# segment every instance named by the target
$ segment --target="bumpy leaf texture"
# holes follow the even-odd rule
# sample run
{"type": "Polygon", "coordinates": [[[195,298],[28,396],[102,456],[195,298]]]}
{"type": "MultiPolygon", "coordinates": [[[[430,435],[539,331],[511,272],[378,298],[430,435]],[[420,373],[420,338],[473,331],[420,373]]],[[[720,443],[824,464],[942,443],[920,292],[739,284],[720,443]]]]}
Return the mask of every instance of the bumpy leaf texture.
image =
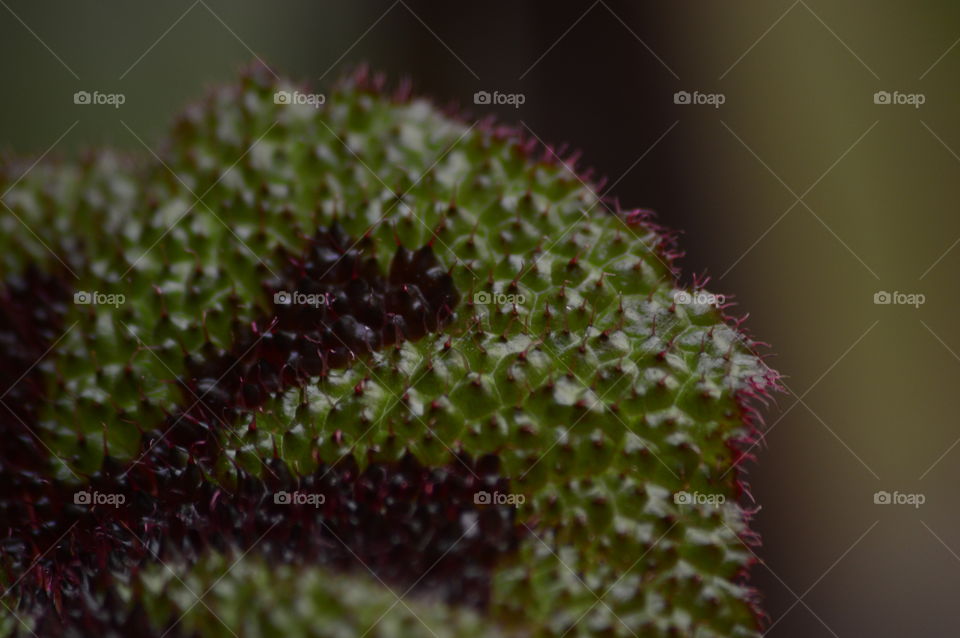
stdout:
{"type": "Polygon", "coordinates": [[[597,184],[556,152],[490,121],[468,123],[361,71],[341,83],[319,107],[277,97],[300,89],[255,68],[183,112],[163,148],[133,156],[98,150],[75,162],[3,162],[0,249],[0,383],[2,387],[0,474],[0,634],[51,636],[668,636],[757,636],[763,617],[745,574],[752,561],[749,500],[739,469],[759,418],[751,404],[778,385],[750,339],[701,290],[679,288],[673,241],[648,215],[599,198],[597,184]]]}

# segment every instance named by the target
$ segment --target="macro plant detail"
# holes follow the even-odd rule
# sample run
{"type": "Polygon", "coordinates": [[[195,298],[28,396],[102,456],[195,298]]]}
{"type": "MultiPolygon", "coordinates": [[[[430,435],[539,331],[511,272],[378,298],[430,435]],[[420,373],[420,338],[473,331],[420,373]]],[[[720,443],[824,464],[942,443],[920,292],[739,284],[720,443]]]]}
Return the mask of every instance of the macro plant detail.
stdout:
{"type": "Polygon", "coordinates": [[[0,413],[5,444],[0,455],[0,581],[9,615],[0,620],[1,635],[231,636],[229,618],[253,635],[292,635],[449,636],[759,636],[763,613],[746,575],[753,560],[750,501],[740,465],[756,435],[757,405],[779,384],[739,322],[705,299],[704,281],[681,287],[674,239],[645,212],[600,199],[597,185],[571,158],[490,120],[473,125],[361,69],[313,105],[276,98],[297,88],[256,68],[183,111],[163,146],[137,156],[94,150],[78,162],[44,161],[22,178],[22,161],[9,160],[0,175],[8,204],[38,235],[25,233],[15,217],[0,217],[0,261],[6,274],[0,313],[0,379],[11,407],[0,413]]]}

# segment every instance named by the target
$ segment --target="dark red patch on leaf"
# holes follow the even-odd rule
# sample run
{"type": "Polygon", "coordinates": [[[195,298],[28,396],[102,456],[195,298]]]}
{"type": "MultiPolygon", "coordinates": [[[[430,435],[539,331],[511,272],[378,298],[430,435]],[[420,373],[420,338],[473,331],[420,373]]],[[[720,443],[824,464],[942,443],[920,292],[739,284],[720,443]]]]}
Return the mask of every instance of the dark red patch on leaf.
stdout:
{"type": "Polygon", "coordinates": [[[270,281],[266,287],[273,301],[272,312],[238,335],[230,352],[216,352],[212,346],[186,362],[190,377],[186,382],[189,393],[202,399],[195,409],[229,422],[233,411],[257,408],[282,388],[303,385],[309,378],[325,376],[331,369],[342,368],[374,351],[408,340],[417,340],[442,328],[450,319],[460,298],[449,273],[442,267],[428,244],[414,253],[399,245],[393,257],[388,276],[383,273],[366,240],[354,241],[335,224],[317,232],[302,255],[285,255],[283,260],[289,264],[279,281],[270,281]]]}
{"type": "MultiPolygon", "coordinates": [[[[508,491],[495,456],[475,462],[464,456],[442,468],[424,468],[410,454],[396,464],[373,463],[361,472],[352,455],[324,466],[308,477],[291,477],[284,463],[270,458],[262,480],[237,467],[237,490],[229,492],[206,479],[221,454],[218,429],[231,426],[242,411],[258,408],[271,396],[384,347],[419,338],[446,325],[460,299],[451,279],[427,246],[413,253],[399,246],[386,276],[368,251],[334,227],[317,233],[303,256],[288,256],[283,281],[268,283],[270,294],[286,292],[324,300],[318,305],[285,304],[279,297],[271,312],[238,335],[230,352],[205,352],[188,360],[189,377],[183,381],[186,407],[143,437],[138,461],[121,465],[106,457],[102,469],[81,489],[43,477],[46,460],[32,439],[3,420],[1,427],[20,436],[19,451],[38,471],[6,461],[0,469],[1,573],[8,584],[15,582],[21,610],[41,619],[38,635],[152,635],[140,619],[143,612],[120,601],[114,587],[151,560],[192,562],[210,550],[243,552],[251,548],[273,561],[323,565],[337,570],[371,571],[387,583],[431,593],[447,602],[483,609],[489,601],[491,570],[500,556],[516,549],[520,536],[511,506],[475,504],[477,492],[508,491]],[[77,489],[123,501],[119,504],[76,504],[77,489]]],[[[57,323],[69,293],[32,271],[30,283],[11,281],[5,294],[12,312],[0,316],[0,342],[8,342],[9,363],[0,374],[14,380],[57,339],[57,323]],[[35,310],[37,299],[23,295],[42,281],[52,290],[45,311],[35,310]]],[[[23,422],[36,423],[35,410],[45,398],[39,376],[17,391],[23,422]]]]}
{"type": "Polygon", "coordinates": [[[206,481],[195,464],[181,470],[146,468],[121,476],[111,463],[85,489],[124,496],[123,505],[75,506],[62,491],[41,512],[57,518],[57,530],[74,526],[57,550],[39,560],[38,572],[57,577],[48,588],[30,580],[20,586],[21,605],[42,617],[38,636],[119,635],[122,628],[137,626],[130,614],[139,613],[116,597],[113,586],[117,579],[124,581],[146,561],[193,562],[209,551],[231,551],[238,556],[248,550],[276,563],[313,564],[366,576],[371,572],[388,584],[435,596],[443,601],[483,610],[489,602],[492,569],[500,557],[515,550],[521,536],[512,506],[475,504],[479,492],[508,491],[507,481],[499,476],[497,457],[485,457],[475,462],[465,456],[442,468],[424,468],[410,454],[395,464],[374,463],[361,470],[351,455],[306,477],[291,477],[283,463],[272,460],[264,481],[242,473],[236,491],[228,493],[206,481]],[[52,604],[60,613],[46,613],[52,604]]]}
{"type": "MultiPolygon", "coordinates": [[[[37,420],[36,412],[45,397],[44,357],[48,349],[62,336],[62,324],[71,289],[62,276],[44,272],[32,265],[21,275],[10,277],[0,289],[0,441],[0,474],[18,471],[36,471],[44,466],[48,453],[36,436],[34,426],[37,420]]],[[[0,520],[4,515],[0,509],[0,520]]]]}

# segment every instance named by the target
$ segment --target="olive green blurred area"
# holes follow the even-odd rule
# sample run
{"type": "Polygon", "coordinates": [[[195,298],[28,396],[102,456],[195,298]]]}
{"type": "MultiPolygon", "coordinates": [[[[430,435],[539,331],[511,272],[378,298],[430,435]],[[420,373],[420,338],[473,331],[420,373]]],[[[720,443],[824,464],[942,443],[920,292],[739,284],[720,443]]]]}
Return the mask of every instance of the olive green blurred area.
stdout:
{"type": "Polygon", "coordinates": [[[954,598],[960,587],[960,518],[954,486],[960,484],[960,422],[955,405],[960,373],[957,278],[960,267],[960,119],[960,4],[945,2],[787,0],[783,2],[493,2],[477,3],[338,1],[32,2],[5,0],[0,5],[0,66],[4,78],[0,146],[27,157],[76,156],[81,149],[107,145],[140,152],[158,148],[175,113],[214,84],[230,81],[241,66],[259,58],[277,73],[322,86],[364,61],[394,81],[409,77],[418,93],[529,129],[530,136],[583,150],[581,163],[606,176],[623,205],[655,209],[664,225],[682,230],[685,275],[708,273],[712,292],[732,295],[755,337],[771,344],[769,363],[783,373],[788,390],[766,411],[767,435],[746,475],[759,509],[754,522],[764,540],[752,575],[765,600],[771,636],[940,636],[960,633],[954,598]],[[476,91],[524,94],[521,106],[473,104],[476,91]],[[75,105],[76,91],[124,94],[124,105],[75,105]],[[875,503],[875,493],[923,494],[922,506],[875,503]],[[895,300],[924,299],[921,305],[874,303],[882,291],[895,300]]]}

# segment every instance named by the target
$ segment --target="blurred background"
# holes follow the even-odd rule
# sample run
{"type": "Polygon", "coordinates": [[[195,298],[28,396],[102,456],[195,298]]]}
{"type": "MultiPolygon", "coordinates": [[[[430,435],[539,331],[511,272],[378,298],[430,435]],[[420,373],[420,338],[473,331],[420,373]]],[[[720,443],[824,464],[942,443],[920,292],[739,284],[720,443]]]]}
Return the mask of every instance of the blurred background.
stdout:
{"type": "Polygon", "coordinates": [[[754,522],[764,541],[752,576],[764,597],[772,637],[945,635],[960,634],[955,599],[960,586],[960,517],[952,487],[960,482],[960,428],[953,391],[960,383],[960,332],[955,277],[960,267],[960,124],[957,107],[960,96],[960,4],[943,1],[826,0],[625,2],[614,0],[458,3],[399,0],[306,1],[174,0],[163,2],[0,0],[0,71],[6,79],[0,122],[0,146],[28,156],[69,154],[95,144],[143,150],[135,135],[154,148],[179,108],[209,85],[231,81],[239,67],[258,57],[277,73],[323,86],[362,61],[398,80],[408,75],[419,93],[521,126],[544,141],[577,147],[625,205],[655,209],[668,227],[683,229],[684,274],[709,273],[711,291],[734,295],[753,335],[772,344],[770,364],[784,374],[789,389],[767,413],[767,435],[747,476],[760,509],[754,522]],[[123,106],[75,107],[72,94],[81,90],[124,94],[123,106]],[[473,105],[476,91],[523,94],[523,105],[473,105]],[[924,495],[921,507],[873,502],[877,491],[924,495]],[[925,295],[922,306],[873,303],[880,291],[925,295]]]}

